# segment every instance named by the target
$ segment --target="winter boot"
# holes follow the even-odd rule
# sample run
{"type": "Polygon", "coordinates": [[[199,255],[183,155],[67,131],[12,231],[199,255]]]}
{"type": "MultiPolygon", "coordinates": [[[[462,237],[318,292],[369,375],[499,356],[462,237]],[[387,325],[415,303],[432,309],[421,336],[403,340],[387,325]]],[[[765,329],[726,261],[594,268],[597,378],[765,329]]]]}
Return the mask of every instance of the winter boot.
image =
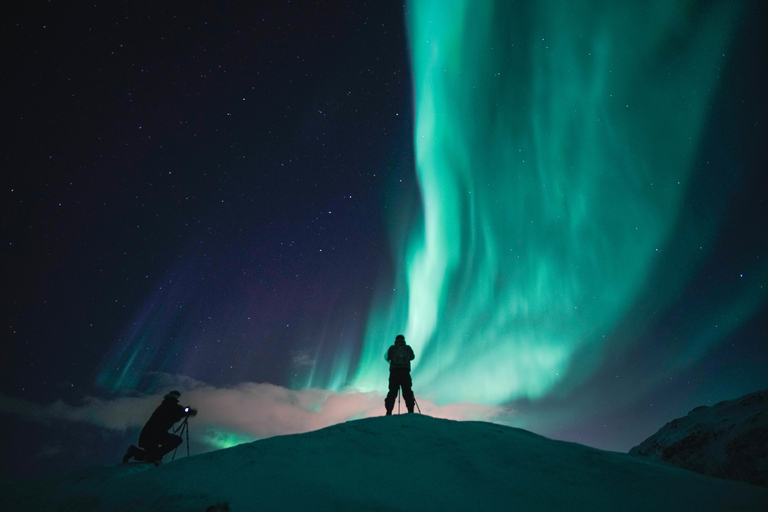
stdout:
{"type": "Polygon", "coordinates": [[[123,464],[127,464],[130,460],[130,459],[135,457],[142,451],[133,445],[130,445],[122,460],[123,464]]]}

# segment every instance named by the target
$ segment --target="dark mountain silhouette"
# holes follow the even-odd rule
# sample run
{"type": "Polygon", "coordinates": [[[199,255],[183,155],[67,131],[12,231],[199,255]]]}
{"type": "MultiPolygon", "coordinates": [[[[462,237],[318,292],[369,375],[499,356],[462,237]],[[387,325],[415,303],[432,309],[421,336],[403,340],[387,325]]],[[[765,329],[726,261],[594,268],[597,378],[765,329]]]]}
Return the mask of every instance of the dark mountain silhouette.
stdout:
{"type": "Polygon", "coordinates": [[[630,450],[630,454],[643,456],[659,460],[706,475],[733,480],[740,480],[768,487],[768,390],[763,390],[732,400],[721,402],[711,407],[705,406],[697,407],[684,417],[669,422],[655,434],[630,450]]]}

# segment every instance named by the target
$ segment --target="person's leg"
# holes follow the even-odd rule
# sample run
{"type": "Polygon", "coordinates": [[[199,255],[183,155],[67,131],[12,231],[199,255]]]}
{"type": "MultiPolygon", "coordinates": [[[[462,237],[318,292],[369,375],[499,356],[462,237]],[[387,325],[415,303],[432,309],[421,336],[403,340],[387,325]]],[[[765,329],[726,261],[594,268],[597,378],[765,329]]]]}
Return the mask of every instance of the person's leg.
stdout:
{"type": "Polygon", "coordinates": [[[162,458],[161,450],[161,446],[157,443],[147,443],[141,447],[143,450],[143,455],[135,457],[138,460],[142,460],[148,462],[156,462],[162,458]]]}
{"type": "Polygon", "coordinates": [[[131,458],[135,458],[138,462],[143,460],[144,451],[134,445],[130,445],[127,451],[122,460],[123,464],[125,464],[129,462],[131,458]]]}
{"type": "Polygon", "coordinates": [[[398,394],[399,385],[395,376],[393,372],[390,372],[389,383],[389,391],[385,399],[385,407],[387,415],[391,415],[394,405],[396,399],[398,394]]]}
{"type": "Polygon", "coordinates": [[[409,372],[405,371],[402,376],[401,374],[400,380],[400,384],[402,388],[403,398],[406,404],[409,413],[413,413],[414,411],[415,398],[412,389],[412,380],[409,372]]]}
{"type": "Polygon", "coordinates": [[[140,461],[142,462],[150,460],[148,457],[146,450],[145,450],[141,448],[136,448],[136,451],[133,456],[134,457],[136,461],[140,461]]]}
{"type": "MultiPolygon", "coordinates": [[[[162,458],[160,441],[157,436],[140,439],[140,447],[144,452],[141,458],[141,460],[148,462],[154,462],[162,458]]],[[[140,460],[138,456],[136,460],[140,460]]]]}
{"type": "MultiPolygon", "coordinates": [[[[167,432],[158,432],[151,435],[144,435],[139,438],[139,446],[145,450],[144,460],[151,462],[157,462],[162,460],[165,455],[179,446],[183,441],[181,437],[167,432]]],[[[137,460],[140,460],[137,455],[137,460]]]]}
{"type": "Polygon", "coordinates": [[[182,444],[183,440],[180,436],[165,432],[160,440],[160,444],[156,453],[158,455],[157,460],[161,460],[164,456],[175,449],[182,444]]]}

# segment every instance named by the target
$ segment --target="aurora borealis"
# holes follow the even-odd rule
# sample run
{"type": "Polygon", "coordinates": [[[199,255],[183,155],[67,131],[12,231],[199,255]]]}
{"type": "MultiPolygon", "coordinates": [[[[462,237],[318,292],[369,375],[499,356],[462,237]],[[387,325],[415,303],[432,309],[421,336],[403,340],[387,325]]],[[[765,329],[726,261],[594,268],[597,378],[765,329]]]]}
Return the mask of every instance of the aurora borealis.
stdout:
{"type": "Polygon", "coordinates": [[[307,431],[355,418],[382,414],[388,371],[382,355],[400,332],[414,348],[413,389],[426,415],[496,421],[600,448],[625,451],[667,421],[694,408],[766,387],[768,246],[765,129],[768,62],[764,6],[736,1],[596,1],[411,0],[402,4],[307,1],[247,4],[89,6],[18,4],[4,22],[10,53],[5,78],[7,184],[3,193],[3,366],[0,411],[5,420],[4,472],[17,460],[108,461],[122,452],[164,390],[174,388],[201,411],[192,428],[193,451],[220,448],[275,435],[307,431]]]}
{"type": "MultiPolygon", "coordinates": [[[[379,311],[367,334],[368,342],[356,383],[374,389],[385,376],[378,359],[387,333],[404,324],[406,337],[422,357],[415,362],[415,386],[445,402],[465,401],[498,405],[520,398],[539,399],[568,377],[571,385],[590,375],[612,338],[606,336],[627,313],[651,272],[660,272],[657,261],[678,229],[684,197],[695,174],[693,160],[740,9],[734,3],[715,4],[690,20],[688,2],[627,2],[607,8],[603,2],[539,2],[521,5],[504,2],[424,1],[409,4],[416,107],[415,148],[423,212],[400,255],[406,286],[398,285],[389,313],[379,311]],[[587,350],[596,353],[586,365],[573,366],[574,355],[587,350]],[[679,38],[682,23],[688,37],[679,38]]],[[[710,250],[712,226],[696,220],[681,228],[698,233],[695,241],[710,250]]],[[[664,294],[675,294],[694,269],[692,265],[674,277],[664,294]]],[[[763,300],[757,296],[746,308],[747,317],[763,300]]]]}

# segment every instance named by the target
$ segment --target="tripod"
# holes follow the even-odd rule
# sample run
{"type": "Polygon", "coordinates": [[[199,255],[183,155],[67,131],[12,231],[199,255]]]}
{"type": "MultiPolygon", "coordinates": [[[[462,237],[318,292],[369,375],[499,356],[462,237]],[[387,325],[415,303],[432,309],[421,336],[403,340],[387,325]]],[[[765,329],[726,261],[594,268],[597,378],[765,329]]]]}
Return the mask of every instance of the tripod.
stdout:
{"type": "MultiPolygon", "coordinates": [[[[176,430],[174,430],[173,434],[179,434],[182,438],[186,437],[187,456],[191,455],[190,454],[189,445],[189,436],[188,417],[190,416],[185,416],[182,422],[176,430]]],[[[176,453],[178,449],[178,445],[174,450],[173,456],[171,460],[174,461],[176,453]]]]}
{"type": "MultiPolygon", "coordinates": [[[[398,388],[398,415],[400,415],[401,414],[400,409],[400,400],[401,390],[402,389],[398,388]]],[[[421,411],[417,401],[414,394],[413,398],[416,409],[417,409],[419,414],[421,414],[421,411]]]]}

